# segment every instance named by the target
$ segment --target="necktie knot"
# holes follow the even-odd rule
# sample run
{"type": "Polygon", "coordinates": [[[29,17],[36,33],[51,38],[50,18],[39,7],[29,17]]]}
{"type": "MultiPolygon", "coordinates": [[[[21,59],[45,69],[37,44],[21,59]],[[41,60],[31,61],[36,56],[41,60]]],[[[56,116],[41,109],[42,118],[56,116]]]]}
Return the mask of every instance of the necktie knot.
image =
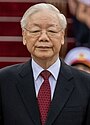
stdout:
{"type": "Polygon", "coordinates": [[[40,74],[43,78],[44,80],[48,80],[51,74],[48,70],[43,70],[40,74]]]}

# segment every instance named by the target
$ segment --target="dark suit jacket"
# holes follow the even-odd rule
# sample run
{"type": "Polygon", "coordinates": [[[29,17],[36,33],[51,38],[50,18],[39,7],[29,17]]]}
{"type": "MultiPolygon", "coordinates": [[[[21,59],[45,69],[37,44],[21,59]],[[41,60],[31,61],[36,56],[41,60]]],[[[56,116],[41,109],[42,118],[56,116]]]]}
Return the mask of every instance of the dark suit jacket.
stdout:
{"type": "MultiPolygon", "coordinates": [[[[39,116],[39,112],[35,92],[33,74],[31,66],[31,61],[29,61],[25,64],[20,64],[4,68],[0,70],[0,125],[41,125],[39,116]]],[[[49,112],[47,120],[46,125],[90,125],[90,75],[86,73],[77,70],[69,66],[68,66],[63,62],[61,62],[61,69],[59,74],[55,91],[54,95],[49,112]]]]}

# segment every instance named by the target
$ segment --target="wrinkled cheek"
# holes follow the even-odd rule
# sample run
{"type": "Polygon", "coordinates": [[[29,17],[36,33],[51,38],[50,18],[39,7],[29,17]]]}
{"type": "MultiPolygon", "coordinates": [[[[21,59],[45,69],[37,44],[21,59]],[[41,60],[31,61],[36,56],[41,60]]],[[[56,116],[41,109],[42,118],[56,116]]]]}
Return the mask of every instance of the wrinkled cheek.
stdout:
{"type": "Polygon", "coordinates": [[[59,53],[61,48],[60,44],[59,46],[58,44],[54,49],[55,54],[56,53],[59,53]]]}
{"type": "Polygon", "coordinates": [[[28,51],[30,52],[28,53],[32,53],[33,49],[33,48],[34,47],[29,44],[26,45],[28,51]]]}

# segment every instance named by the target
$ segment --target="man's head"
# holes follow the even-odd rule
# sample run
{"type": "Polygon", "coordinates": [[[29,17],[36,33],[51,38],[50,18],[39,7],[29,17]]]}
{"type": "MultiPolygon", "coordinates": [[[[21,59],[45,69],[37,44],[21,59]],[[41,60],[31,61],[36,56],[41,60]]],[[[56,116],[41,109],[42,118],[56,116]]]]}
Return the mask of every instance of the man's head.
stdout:
{"type": "Polygon", "coordinates": [[[37,4],[31,7],[26,11],[21,20],[22,33],[23,37],[23,44],[27,46],[28,51],[30,52],[33,59],[38,60],[53,60],[54,63],[57,58],[58,58],[61,46],[64,44],[64,35],[65,29],[67,24],[65,16],[59,12],[59,10],[57,8],[50,4],[40,3],[41,4],[37,4]]]}
{"type": "MultiPolygon", "coordinates": [[[[28,22],[28,18],[30,18],[30,16],[34,14],[35,13],[36,13],[45,9],[46,10],[50,10],[54,12],[58,17],[60,22],[60,24],[65,31],[66,25],[67,27],[67,22],[65,16],[62,14],[60,12],[56,7],[51,4],[41,3],[39,4],[37,4],[32,6],[28,9],[26,11],[23,16],[21,20],[21,27],[23,30],[24,26],[25,28],[28,22]]],[[[47,12],[47,14],[48,14],[48,13],[47,12]]]]}

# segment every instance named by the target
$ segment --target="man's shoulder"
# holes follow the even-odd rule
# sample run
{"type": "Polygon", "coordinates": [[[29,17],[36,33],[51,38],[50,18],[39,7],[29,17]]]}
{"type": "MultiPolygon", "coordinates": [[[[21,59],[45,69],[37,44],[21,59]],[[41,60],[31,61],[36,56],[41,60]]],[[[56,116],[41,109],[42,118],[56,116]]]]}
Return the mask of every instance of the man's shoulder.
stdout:
{"type": "Polygon", "coordinates": [[[81,87],[86,87],[87,86],[90,90],[90,73],[88,73],[84,71],[78,69],[71,66],[70,65],[70,69],[74,79],[75,83],[78,87],[79,84],[81,87]]]}
{"type": "Polygon", "coordinates": [[[27,68],[28,66],[30,62],[31,61],[28,61],[24,63],[20,63],[8,66],[5,67],[0,69],[0,77],[4,75],[6,76],[7,74],[7,76],[10,75],[11,75],[11,76],[16,74],[20,72],[23,68],[24,67],[26,66],[27,68]]]}
{"type": "Polygon", "coordinates": [[[75,80],[76,81],[79,83],[83,83],[86,82],[84,83],[89,82],[90,85],[90,73],[88,73],[79,69],[76,68],[72,66],[70,66],[64,63],[65,65],[64,66],[67,73],[68,74],[72,76],[75,80]]]}
{"type": "Polygon", "coordinates": [[[90,73],[88,73],[85,71],[83,71],[72,66],[67,65],[68,69],[70,70],[72,75],[74,76],[72,77],[83,78],[89,78],[90,80],[90,73]]]}
{"type": "Polygon", "coordinates": [[[4,67],[0,69],[0,74],[3,73],[13,71],[17,70],[17,69],[23,65],[23,63],[19,63],[21,64],[16,64],[4,67]]]}

